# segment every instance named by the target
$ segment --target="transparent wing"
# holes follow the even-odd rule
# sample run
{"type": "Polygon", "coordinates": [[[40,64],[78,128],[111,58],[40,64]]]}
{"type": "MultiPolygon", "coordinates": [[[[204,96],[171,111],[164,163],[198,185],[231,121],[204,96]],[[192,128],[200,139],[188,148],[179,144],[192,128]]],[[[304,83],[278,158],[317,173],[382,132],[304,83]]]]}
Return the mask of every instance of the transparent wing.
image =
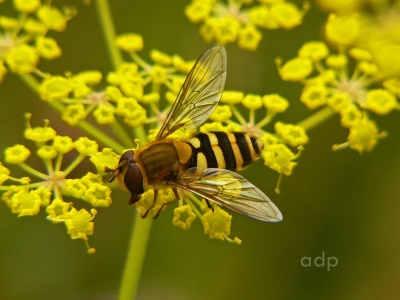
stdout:
{"type": "Polygon", "coordinates": [[[215,203],[223,206],[242,215],[250,217],[261,221],[274,222],[282,220],[282,215],[279,210],[263,192],[252,184],[242,176],[234,172],[227,170],[211,168],[203,170],[196,168],[191,168],[175,181],[168,184],[170,184],[192,192],[215,203]]]}
{"type": "Polygon", "coordinates": [[[227,61],[225,48],[222,46],[216,46],[206,51],[197,61],[189,73],[169,113],[156,138],[158,140],[166,137],[182,127],[186,129],[195,129],[206,121],[215,109],[222,95],[226,78],[227,61]]]}

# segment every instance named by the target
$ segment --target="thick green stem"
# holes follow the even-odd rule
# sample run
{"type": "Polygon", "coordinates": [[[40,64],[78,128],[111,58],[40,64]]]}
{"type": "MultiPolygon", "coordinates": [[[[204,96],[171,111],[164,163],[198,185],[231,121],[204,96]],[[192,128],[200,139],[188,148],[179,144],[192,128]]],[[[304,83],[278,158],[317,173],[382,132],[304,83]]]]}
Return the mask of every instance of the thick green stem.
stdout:
{"type": "Polygon", "coordinates": [[[112,61],[113,67],[116,69],[123,62],[122,57],[120,52],[117,48],[115,42],[115,30],[109,5],[108,0],[97,0],[97,6],[96,4],[98,14],[103,31],[104,36],[106,41],[108,51],[112,61]]]}
{"type": "Polygon", "coordinates": [[[297,125],[304,128],[307,131],[312,129],[317,126],[326,121],[333,116],[334,116],[335,112],[331,109],[328,107],[324,107],[309,117],[298,123],[297,125]]]}
{"type": "Polygon", "coordinates": [[[148,241],[152,224],[153,219],[142,219],[137,213],[134,224],[130,243],[126,261],[118,299],[121,300],[131,300],[135,298],[137,291],[141,273],[145,259],[148,241]]]}
{"type": "MultiPolygon", "coordinates": [[[[137,212],[135,221],[133,225],[130,244],[129,247],[120,289],[119,294],[119,300],[129,300],[134,299],[138,288],[141,273],[145,259],[148,241],[152,223],[152,219],[142,219],[137,212]]],[[[135,128],[135,136],[143,143],[147,143],[147,137],[143,126],[135,128]]]]}

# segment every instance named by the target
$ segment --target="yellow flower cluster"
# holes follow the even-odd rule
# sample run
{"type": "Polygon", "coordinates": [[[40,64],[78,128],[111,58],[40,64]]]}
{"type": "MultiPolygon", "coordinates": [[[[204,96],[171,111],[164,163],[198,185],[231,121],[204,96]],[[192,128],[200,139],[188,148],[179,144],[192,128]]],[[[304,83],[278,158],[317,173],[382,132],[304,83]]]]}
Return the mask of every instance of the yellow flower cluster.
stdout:
{"type": "MultiPolygon", "coordinates": [[[[312,110],[326,106],[341,116],[341,125],[349,130],[348,142],[333,147],[333,149],[341,149],[345,147],[349,147],[361,153],[365,151],[371,151],[377,143],[377,140],[385,136],[385,132],[380,132],[375,122],[371,120],[372,114],[385,115],[400,109],[399,99],[400,73],[400,62],[399,58],[400,44],[396,44],[399,39],[383,39],[383,33],[378,34],[380,50],[376,48],[377,43],[365,42],[372,39],[369,35],[372,24],[366,31],[367,21],[362,16],[354,14],[338,16],[331,13],[325,27],[326,37],[330,44],[336,46],[337,50],[331,50],[326,43],[319,41],[305,43],[298,51],[298,56],[282,64],[281,60],[277,60],[280,77],[285,80],[299,82],[304,85],[300,99],[302,103],[312,110]],[[384,57],[381,51],[385,51],[384,57]]],[[[375,27],[375,31],[379,30],[375,27]]]]}
{"type": "Polygon", "coordinates": [[[225,44],[237,42],[239,47],[245,50],[253,51],[257,49],[259,43],[262,38],[262,34],[261,30],[283,28],[288,30],[294,28],[302,23],[302,19],[307,9],[307,4],[301,10],[289,1],[259,1],[260,3],[254,4],[250,1],[244,1],[236,0],[232,1],[202,0],[192,0],[185,10],[186,15],[192,23],[203,23],[200,29],[200,33],[207,42],[215,42],[219,44],[225,44]]]}
{"type": "Polygon", "coordinates": [[[13,0],[15,9],[21,15],[17,17],[0,16],[0,28],[2,29],[0,35],[0,80],[1,82],[8,70],[14,73],[23,74],[35,72],[38,64],[41,58],[51,60],[60,57],[62,53],[60,48],[54,39],[46,36],[49,31],[55,31],[59,32],[65,30],[68,21],[74,15],[74,11],[70,9],[66,9],[62,12],[57,8],[47,4],[43,4],[38,0],[22,1],[24,0],[13,0]]]}
{"type": "Polygon", "coordinates": [[[89,212],[85,209],[76,210],[72,202],[64,202],[63,195],[85,200],[94,207],[108,207],[111,203],[111,191],[109,186],[103,182],[102,177],[106,163],[113,167],[117,162],[117,157],[111,150],[98,152],[98,146],[96,142],[83,137],[73,141],[70,137],[58,135],[56,131],[50,127],[48,121],[41,127],[31,127],[30,122],[31,115],[27,114],[27,127],[24,133],[26,139],[32,141],[36,144],[36,156],[44,162],[45,170],[37,170],[30,166],[27,162],[31,155],[31,151],[23,145],[19,144],[5,149],[5,162],[9,164],[16,164],[33,177],[12,177],[9,169],[0,163],[0,188],[3,192],[2,200],[10,207],[11,211],[19,216],[28,216],[37,215],[43,206],[47,209],[48,219],[56,223],[62,222],[66,225],[68,232],[73,239],[84,239],[90,253],[94,253],[94,248],[90,248],[87,241],[88,235],[92,235],[94,223],[92,221],[97,211],[93,209],[89,212]],[[71,172],[83,162],[86,158],[90,158],[99,171],[98,175],[90,172],[78,179],[68,178],[71,172]],[[65,155],[75,151],[75,160],[65,167],[63,161],[65,155]]]}
{"type": "MultiPolygon", "coordinates": [[[[116,117],[121,117],[126,125],[136,128],[150,121],[146,114],[151,110],[155,110],[165,86],[166,98],[174,101],[184,80],[186,75],[193,65],[193,61],[187,62],[177,55],[171,56],[155,49],[151,53],[152,64],[143,60],[136,52],[143,48],[143,39],[139,34],[127,33],[117,37],[116,44],[120,49],[129,53],[132,58],[132,62],[123,62],[115,71],[109,72],[106,76],[107,84],[105,88],[97,88],[97,85],[102,84],[103,75],[95,70],[82,72],[74,75],[70,74],[63,76],[48,76],[43,79],[40,85],[39,91],[42,99],[49,102],[59,102],[66,106],[61,118],[71,126],[77,126],[91,114],[98,124],[115,124],[117,121],[116,117]]],[[[159,125],[160,118],[151,120],[159,125]]],[[[163,114],[158,111],[159,116],[163,114]]]]}

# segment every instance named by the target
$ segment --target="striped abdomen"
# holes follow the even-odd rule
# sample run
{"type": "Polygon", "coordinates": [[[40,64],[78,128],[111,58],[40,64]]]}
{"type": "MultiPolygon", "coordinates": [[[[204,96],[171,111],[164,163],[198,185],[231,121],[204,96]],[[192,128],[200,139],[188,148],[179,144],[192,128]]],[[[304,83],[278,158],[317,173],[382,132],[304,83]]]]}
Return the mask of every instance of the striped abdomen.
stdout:
{"type": "Polygon", "coordinates": [[[200,133],[186,142],[192,147],[192,155],[185,167],[189,168],[194,167],[198,167],[202,169],[211,168],[215,168],[226,169],[235,171],[247,166],[257,158],[259,157],[260,153],[263,148],[263,144],[257,139],[246,133],[240,132],[211,132],[207,133],[200,133]]]}

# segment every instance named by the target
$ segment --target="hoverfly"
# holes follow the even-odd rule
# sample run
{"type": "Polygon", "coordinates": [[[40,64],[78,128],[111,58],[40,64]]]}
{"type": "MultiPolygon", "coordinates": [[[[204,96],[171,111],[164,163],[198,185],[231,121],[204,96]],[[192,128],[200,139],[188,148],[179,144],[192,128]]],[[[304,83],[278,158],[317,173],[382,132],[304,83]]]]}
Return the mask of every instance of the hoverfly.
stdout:
{"type": "MultiPolygon", "coordinates": [[[[226,52],[224,46],[215,46],[206,51],[197,61],[189,73],[167,117],[154,141],[136,150],[128,150],[121,155],[118,166],[114,169],[107,169],[108,172],[115,172],[110,182],[115,178],[124,189],[131,193],[130,204],[136,203],[150,186],[154,188],[154,195],[153,204],[142,217],[146,216],[150,209],[155,205],[159,189],[172,188],[176,198],[174,202],[179,199],[178,188],[191,192],[205,199],[211,209],[210,201],[243,215],[259,220],[272,222],[282,220],[282,216],[279,210],[264,193],[235,171],[242,169],[258,158],[264,145],[255,137],[243,132],[216,132],[200,133],[186,140],[167,138],[178,129],[195,129],[205,122],[214,111],[222,95],[226,79],[227,65],[226,52]]],[[[161,211],[163,207],[171,203],[164,203],[156,215],[161,211]]]]}

